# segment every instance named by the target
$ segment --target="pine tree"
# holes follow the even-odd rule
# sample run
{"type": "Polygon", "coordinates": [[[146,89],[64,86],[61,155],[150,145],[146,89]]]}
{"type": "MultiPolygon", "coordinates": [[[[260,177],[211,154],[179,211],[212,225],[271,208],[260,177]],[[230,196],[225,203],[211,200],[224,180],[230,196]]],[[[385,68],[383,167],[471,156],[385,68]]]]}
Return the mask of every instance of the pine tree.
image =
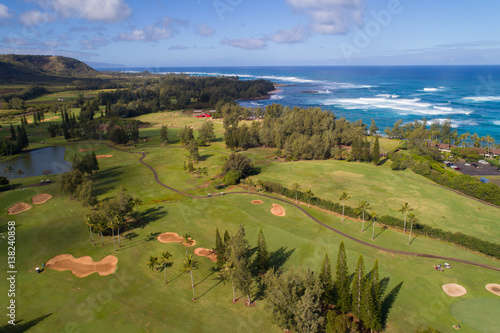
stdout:
{"type": "Polygon", "coordinates": [[[377,135],[375,138],[375,140],[372,152],[372,160],[374,164],[378,164],[380,161],[380,150],[379,139],[377,135]]]}
{"type": "Polygon", "coordinates": [[[325,255],[321,268],[319,278],[322,285],[323,291],[323,298],[322,300],[324,304],[329,304],[333,302],[333,282],[332,277],[331,266],[328,254],[325,255]]]}
{"type": "Polygon", "coordinates": [[[263,274],[268,270],[269,266],[269,256],[266,241],[262,229],[260,229],[258,236],[257,247],[256,262],[256,266],[258,270],[259,274],[263,274]]]}
{"type": "Polygon", "coordinates": [[[369,161],[370,159],[370,143],[368,142],[366,137],[365,137],[362,143],[362,160],[365,161],[369,161]]]}
{"type": "Polygon", "coordinates": [[[371,119],[371,124],[369,128],[369,133],[371,136],[375,136],[376,135],[379,128],[377,126],[374,119],[371,119]]]}
{"type": "Polygon", "coordinates": [[[250,260],[251,254],[248,242],[245,237],[245,229],[241,224],[240,227],[234,236],[230,239],[229,243],[230,253],[228,257],[229,261],[233,264],[234,269],[233,274],[235,287],[247,296],[248,304],[249,306],[251,302],[250,294],[252,281],[250,260]]]}
{"type": "Polygon", "coordinates": [[[105,113],[106,118],[111,110],[111,101],[108,99],[106,106],[105,113]]]}
{"type": "Polygon", "coordinates": [[[349,282],[349,274],[347,264],[345,251],[345,247],[343,241],[340,244],[336,269],[336,279],[334,284],[335,288],[336,303],[341,313],[348,313],[351,309],[351,298],[349,282]]]}
{"type": "Polygon", "coordinates": [[[363,300],[364,294],[365,278],[363,257],[364,256],[360,255],[357,266],[354,276],[352,284],[352,313],[360,318],[362,312],[363,304],[364,298],[363,300]]]}
{"type": "Polygon", "coordinates": [[[380,296],[379,278],[378,265],[378,261],[376,261],[374,267],[370,273],[369,277],[365,284],[363,308],[362,313],[362,318],[365,327],[369,328],[372,332],[375,331],[380,331],[382,328],[381,305],[380,296]]]}
{"type": "Polygon", "coordinates": [[[221,270],[223,266],[226,261],[225,258],[225,253],[224,244],[222,241],[218,228],[216,228],[215,250],[217,257],[217,268],[221,270]]]}
{"type": "Polygon", "coordinates": [[[226,250],[228,247],[229,242],[231,237],[230,236],[228,231],[226,228],[224,235],[224,246],[226,250]]]}
{"type": "Polygon", "coordinates": [[[10,126],[10,138],[13,142],[14,141],[17,139],[16,134],[16,132],[12,124],[10,126]]]}
{"type": "Polygon", "coordinates": [[[161,128],[160,135],[161,139],[161,143],[164,144],[168,143],[168,129],[167,125],[163,125],[161,128]]]}

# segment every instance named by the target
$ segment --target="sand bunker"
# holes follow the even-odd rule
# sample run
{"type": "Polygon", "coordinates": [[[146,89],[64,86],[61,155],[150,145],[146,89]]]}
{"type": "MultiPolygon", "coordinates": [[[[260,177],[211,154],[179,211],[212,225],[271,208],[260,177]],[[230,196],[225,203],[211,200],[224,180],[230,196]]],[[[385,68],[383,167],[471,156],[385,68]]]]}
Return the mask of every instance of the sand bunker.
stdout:
{"type": "Polygon", "coordinates": [[[276,204],[272,204],[273,208],[271,209],[271,213],[277,216],[285,216],[285,212],[284,208],[280,205],[276,204]]]}
{"type": "Polygon", "coordinates": [[[500,285],[498,284],[487,284],[485,287],[487,290],[494,294],[498,296],[500,296],[500,285]]]}
{"type": "Polygon", "coordinates": [[[69,254],[61,254],[63,255],[58,255],[52,258],[45,263],[45,267],[54,270],[61,271],[70,270],[76,277],[85,277],[96,272],[101,276],[105,276],[113,273],[116,271],[118,259],[115,256],[109,255],[97,262],[93,261],[92,257],[87,256],[76,258],[69,254]]]}
{"type": "Polygon", "coordinates": [[[217,262],[217,256],[215,252],[215,251],[209,249],[203,248],[197,248],[193,251],[195,255],[203,257],[207,257],[209,259],[214,262],[217,262]]]}
{"type": "Polygon", "coordinates": [[[447,295],[454,297],[459,297],[464,295],[467,293],[466,289],[462,286],[457,284],[451,283],[453,284],[446,284],[442,286],[442,288],[447,295]]]}
{"type": "MultiPolygon", "coordinates": [[[[183,241],[183,237],[179,237],[177,233],[169,232],[165,233],[163,233],[158,236],[157,240],[163,243],[180,243],[183,245],[185,245],[183,241]]],[[[188,247],[192,247],[196,244],[195,240],[191,238],[192,242],[193,243],[187,245],[188,247]]]]}
{"type": "Polygon", "coordinates": [[[253,199],[252,204],[263,204],[263,201],[259,200],[254,200],[253,199]]]}
{"type": "Polygon", "coordinates": [[[83,152],[92,151],[98,150],[100,148],[92,148],[90,149],[79,149],[79,152],[83,152]]]}
{"type": "Polygon", "coordinates": [[[106,155],[97,155],[96,158],[109,158],[114,156],[112,154],[108,154],[106,155]]]}
{"type": "Polygon", "coordinates": [[[44,194],[39,194],[33,197],[32,196],[32,200],[33,204],[42,204],[49,200],[49,199],[53,197],[49,194],[43,193],[44,194]]]}
{"type": "Polygon", "coordinates": [[[32,206],[26,203],[18,203],[8,208],[8,214],[11,215],[17,214],[23,212],[32,208],[32,206]]]}

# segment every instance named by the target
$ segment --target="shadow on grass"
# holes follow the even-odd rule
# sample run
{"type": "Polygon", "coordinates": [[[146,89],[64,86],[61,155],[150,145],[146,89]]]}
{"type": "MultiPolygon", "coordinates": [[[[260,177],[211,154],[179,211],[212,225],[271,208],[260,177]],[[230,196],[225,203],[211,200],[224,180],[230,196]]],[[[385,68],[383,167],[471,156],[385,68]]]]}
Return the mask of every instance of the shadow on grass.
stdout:
{"type": "Polygon", "coordinates": [[[211,154],[203,154],[205,155],[200,155],[199,161],[205,161],[211,157],[215,155],[211,154]]]}
{"type": "Polygon", "coordinates": [[[97,196],[103,195],[109,191],[115,188],[116,183],[121,174],[122,174],[121,167],[114,167],[101,171],[98,173],[93,175],[94,180],[96,181],[96,185],[95,192],[97,196]]]}
{"type": "Polygon", "coordinates": [[[211,291],[214,288],[221,283],[223,282],[220,280],[217,282],[212,286],[208,289],[202,294],[200,296],[196,297],[196,299],[200,299],[201,298],[211,291]]]}
{"type": "Polygon", "coordinates": [[[51,313],[44,315],[22,324],[23,320],[22,319],[15,322],[15,325],[8,324],[4,326],[0,327],[0,332],[11,333],[19,333],[28,331],[30,329],[35,326],[39,323],[44,320],[48,317],[52,315],[52,313],[51,313]]]}
{"type": "Polygon", "coordinates": [[[212,270],[212,272],[200,281],[198,282],[194,285],[195,287],[201,284],[202,283],[216,272],[217,271],[212,270]]]}
{"type": "Polygon", "coordinates": [[[401,282],[389,292],[382,302],[381,307],[381,314],[382,324],[384,328],[385,328],[388,316],[391,309],[402,287],[403,283],[404,282],[401,282]]]}
{"type": "Polygon", "coordinates": [[[292,249],[288,251],[286,247],[282,247],[277,250],[270,253],[269,258],[269,266],[274,268],[275,270],[276,271],[280,269],[287,261],[290,257],[295,251],[295,249],[292,249]]]}
{"type": "Polygon", "coordinates": [[[413,242],[414,241],[418,238],[418,235],[416,235],[412,238],[411,239],[411,240],[409,244],[410,246],[413,242]]]}
{"type": "Polygon", "coordinates": [[[149,208],[142,212],[138,213],[137,219],[136,221],[131,223],[131,228],[143,228],[153,221],[157,220],[166,216],[167,212],[164,207],[160,206],[158,207],[153,207],[149,208]]]}
{"type": "Polygon", "coordinates": [[[157,238],[161,233],[162,232],[151,232],[149,236],[146,236],[146,242],[148,242],[156,240],[157,238]]]}
{"type": "Polygon", "coordinates": [[[386,226],[382,226],[381,228],[382,230],[376,235],[375,235],[373,239],[375,240],[377,238],[386,230],[387,230],[387,227],[386,226]]]}
{"type": "Polygon", "coordinates": [[[180,274],[173,278],[174,279],[169,280],[169,283],[171,283],[178,279],[179,278],[183,275],[185,274],[182,272],[180,274]]]}

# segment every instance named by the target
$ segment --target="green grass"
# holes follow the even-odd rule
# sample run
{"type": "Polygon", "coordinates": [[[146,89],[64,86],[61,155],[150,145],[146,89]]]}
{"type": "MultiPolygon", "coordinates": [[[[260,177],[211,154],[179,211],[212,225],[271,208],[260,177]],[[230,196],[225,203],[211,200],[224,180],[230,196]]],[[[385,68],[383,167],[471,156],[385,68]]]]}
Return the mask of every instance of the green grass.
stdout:
{"type": "MultiPolygon", "coordinates": [[[[473,235],[485,240],[496,241],[500,236],[500,223],[498,219],[499,208],[493,207],[473,200],[467,199],[447,189],[434,185],[428,180],[407,170],[403,172],[395,172],[386,166],[376,166],[367,164],[328,160],[329,161],[308,161],[271,163],[259,165],[262,169],[262,173],[256,177],[281,183],[289,188],[296,182],[301,185],[302,192],[309,189],[318,197],[337,202],[342,192],[347,192],[351,197],[345,204],[356,207],[361,200],[366,200],[371,204],[370,208],[382,215],[386,214],[402,218],[398,211],[403,203],[409,202],[420,222],[449,231],[473,235]]],[[[263,152],[251,150],[247,154],[252,157],[263,152]]]]}
{"type": "Polygon", "coordinates": [[[451,307],[451,311],[454,316],[462,326],[466,325],[478,331],[486,333],[494,333],[498,332],[500,322],[498,316],[500,312],[500,299],[482,298],[470,298],[454,304],[451,307]]]}
{"type": "MultiPolygon", "coordinates": [[[[178,244],[164,244],[149,239],[152,233],[165,232],[189,233],[196,241],[196,247],[214,248],[215,227],[234,233],[240,224],[245,225],[250,244],[255,244],[258,232],[262,227],[270,252],[280,250],[290,255],[284,262],[284,269],[318,269],[326,252],[335,264],[340,241],[345,242],[349,267],[353,273],[359,254],[364,256],[366,269],[370,270],[378,258],[380,266],[380,276],[388,279],[386,294],[402,282],[401,290],[388,318],[387,332],[411,332],[429,325],[447,333],[457,321],[455,307],[460,308],[462,301],[477,298],[490,302],[498,299],[483,287],[498,279],[498,272],[452,262],[453,268],[442,272],[433,271],[437,260],[396,255],[379,251],[349,240],[315,223],[294,207],[280,202],[286,210],[286,217],[276,217],[270,213],[271,205],[278,201],[263,197],[264,205],[252,205],[251,201],[259,198],[254,194],[237,194],[201,200],[188,199],[156,184],[151,171],[139,163],[138,156],[114,150],[98,142],[67,143],[66,159],[71,159],[74,154],[86,154],[78,150],[97,148],[96,155],[113,154],[111,158],[99,160],[100,170],[94,177],[100,199],[112,196],[120,185],[142,200],[139,210],[148,216],[146,225],[122,233],[122,247],[115,253],[111,237],[105,237],[105,247],[100,246],[100,238],[96,235],[97,247],[90,243],[88,229],[81,223],[90,210],[58,193],[57,183],[47,186],[0,192],[0,228],[13,219],[17,226],[17,319],[25,322],[48,315],[30,330],[34,332],[65,332],[77,328],[84,332],[94,331],[147,332],[219,332],[223,331],[280,332],[272,323],[264,300],[257,300],[256,307],[248,308],[241,303],[231,304],[231,286],[220,283],[210,271],[214,264],[205,258],[199,258],[200,268],[195,274],[197,302],[191,302],[190,276],[179,274],[185,249],[178,244]],[[118,270],[108,277],[95,274],[79,279],[70,273],[47,270],[38,275],[34,269],[53,256],[69,252],[76,257],[90,255],[97,261],[110,254],[118,257],[118,270]],[[165,286],[162,272],[151,271],[146,265],[149,255],[159,255],[163,250],[173,253],[173,265],[167,272],[170,284],[165,286]],[[37,193],[49,193],[54,196],[46,203],[14,216],[6,216],[6,208],[17,202],[29,202],[37,193]],[[468,294],[459,298],[448,297],[440,287],[447,283],[458,283],[468,289],[468,294]]],[[[296,181],[303,184],[303,190],[311,188],[316,195],[336,201],[340,192],[344,190],[353,196],[348,203],[367,200],[382,213],[385,206],[388,212],[400,216],[396,211],[404,200],[413,204],[419,216],[446,213],[446,221],[459,214],[471,217],[479,206],[482,213],[494,215],[479,203],[433,186],[411,172],[397,173],[386,167],[376,167],[364,164],[329,161],[314,161],[283,163],[271,160],[272,150],[253,149],[243,153],[252,157],[262,173],[254,178],[270,179],[287,185],[296,181]]],[[[213,187],[203,187],[205,179],[188,174],[182,168],[186,150],[178,143],[159,147],[159,119],[174,117],[169,135],[173,141],[179,128],[187,124],[198,125],[198,119],[177,115],[173,112],[139,117],[143,120],[150,119],[154,126],[140,131],[152,138],[147,144],[137,144],[136,151],[147,150],[146,161],[157,169],[161,181],[170,186],[197,195],[206,195],[213,187]]],[[[377,226],[374,244],[398,250],[436,254],[475,261],[500,267],[498,262],[449,244],[419,236],[408,246],[408,236],[396,231],[385,230],[377,226]]],[[[360,233],[360,223],[353,221],[341,222],[340,217],[311,208],[311,215],[331,226],[365,241],[371,241],[371,223],[366,224],[367,231],[360,233]]],[[[220,172],[220,158],[228,153],[221,141],[199,150],[204,159],[196,166],[209,168],[209,182],[220,172]]],[[[459,219],[446,227],[464,228],[472,232],[475,227],[459,219]]],[[[478,327],[464,322],[461,332],[481,332],[483,327],[478,327]]],[[[0,241],[0,261],[6,262],[6,242],[0,241]]],[[[469,317],[481,317],[479,310],[469,306],[469,317]]],[[[0,290],[8,290],[6,279],[0,281],[0,290]]],[[[8,298],[2,297],[0,306],[7,306],[8,298]]],[[[37,176],[22,182],[37,182],[37,176]]],[[[51,139],[53,144],[64,143],[58,139],[51,139]]]]}

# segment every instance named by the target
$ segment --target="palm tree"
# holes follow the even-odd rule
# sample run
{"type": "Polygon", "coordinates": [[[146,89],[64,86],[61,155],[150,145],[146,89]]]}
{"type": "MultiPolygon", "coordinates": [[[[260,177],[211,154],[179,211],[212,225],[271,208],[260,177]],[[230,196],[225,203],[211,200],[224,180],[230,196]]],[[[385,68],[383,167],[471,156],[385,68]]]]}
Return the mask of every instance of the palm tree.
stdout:
{"type": "Polygon", "coordinates": [[[308,208],[310,208],[310,202],[311,198],[315,195],[314,194],[309,188],[305,193],[308,199],[308,208]]]}
{"type": "Polygon", "coordinates": [[[414,213],[409,213],[408,216],[408,218],[411,223],[411,225],[409,237],[409,246],[411,243],[411,235],[412,231],[413,223],[417,221],[417,218],[414,213]]]}
{"type": "Polygon", "coordinates": [[[157,257],[150,256],[147,264],[149,268],[151,268],[153,270],[157,270],[157,268],[158,262],[159,262],[157,257]]]}
{"type": "Polygon", "coordinates": [[[5,174],[6,172],[9,176],[10,178],[11,173],[14,172],[14,168],[13,170],[12,166],[8,165],[8,167],[7,165],[4,171],[5,174]]]}
{"type": "Polygon", "coordinates": [[[166,272],[166,267],[169,260],[172,256],[169,252],[162,252],[161,256],[160,257],[160,261],[164,262],[163,263],[163,266],[165,274],[165,283],[168,284],[166,272]]]}
{"type": "Polygon", "coordinates": [[[408,203],[404,203],[398,211],[401,212],[402,212],[404,219],[404,233],[406,233],[406,217],[407,213],[413,210],[408,203]]]}
{"type": "Polygon", "coordinates": [[[295,191],[296,201],[297,202],[298,202],[298,198],[297,197],[298,191],[300,187],[300,185],[298,183],[294,183],[292,186],[293,190],[295,191]]]}
{"type": "Polygon", "coordinates": [[[91,241],[95,247],[95,242],[93,236],[92,230],[92,226],[94,223],[91,218],[90,215],[87,215],[86,219],[84,220],[84,224],[88,225],[90,232],[90,237],[91,241]]]}
{"type": "Polygon", "coordinates": [[[16,172],[17,175],[21,177],[25,172],[23,170],[19,168],[16,172]]]}
{"type": "Polygon", "coordinates": [[[193,295],[192,301],[196,301],[195,294],[194,284],[193,273],[194,270],[198,269],[197,262],[196,258],[195,257],[194,259],[192,255],[187,255],[184,261],[183,267],[182,271],[185,273],[190,273],[192,285],[193,295]]]}
{"type": "Polygon", "coordinates": [[[264,186],[264,181],[261,179],[258,180],[259,189],[259,193],[261,192],[264,186]]]}
{"type": "Polygon", "coordinates": [[[124,220],[120,219],[119,217],[115,217],[115,227],[117,227],[118,235],[118,247],[121,247],[120,236],[120,228],[122,224],[123,226],[124,220]]]}
{"type": "MultiPolygon", "coordinates": [[[[13,170],[12,166],[8,165],[8,167],[7,165],[4,171],[5,174],[6,172],[9,176],[9,179],[12,172],[14,172],[14,168],[13,170]]],[[[13,185],[11,182],[11,186],[13,189],[13,185]]]]}
{"type": "Polygon", "coordinates": [[[98,221],[95,225],[95,226],[100,232],[102,242],[102,246],[104,246],[104,243],[103,232],[106,228],[106,226],[104,221],[98,221]]]}
{"type": "Polygon", "coordinates": [[[115,239],[114,233],[114,229],[117,225],[118,221],[118,219],[119,218],[115,217],[114,218],[108,221],[107,227],[112,229],[112,237],[114,245],[115,251],[117,251],[115,239]]]}
{"type": "Polygon", "coordinates": [[[182,245],[183,243],[186,249],[186,256],[188,255],[187,250],[187,248],[188,246],[193,244],[194,242],[194,241],[189,234],[186,234],[183,236],[182,245]]]}
{"type": "Polygon", "coordinates": [[[378,217],[378,213],[374,211],[371,213],[371,217],[373,221],[372,238],[373,241],[374,239],[374,232],[375,228],[376,220],[378,217]]]}
{"type": "Polygon", "coordinates": [[[246,182],[248,186],[248,189],[250,195],[251,189],[251,188],[254,184],[253,180],[249,178],[248,179],[247,177],[246,182]]]}
{"type": "Polygon", "coordinates": [[[365,231],[364,230],[364,226],[365,218],[364,220],[365,214],[365,210],[367,210],[368,209],[370,205],[367,201],[363,200],[364,201],[360,201],[358,205],[358,208],[362,209],[362,227],[361,232],[365,231]]]}
{"type": "Polygon", "coordinates": [[[339,198],[339,200],[343,202],[342,218],[342,222],[344,222],[344,215],[345,201],[351,197],[347,194],[349,193],[343,192],[339,198]]]}

